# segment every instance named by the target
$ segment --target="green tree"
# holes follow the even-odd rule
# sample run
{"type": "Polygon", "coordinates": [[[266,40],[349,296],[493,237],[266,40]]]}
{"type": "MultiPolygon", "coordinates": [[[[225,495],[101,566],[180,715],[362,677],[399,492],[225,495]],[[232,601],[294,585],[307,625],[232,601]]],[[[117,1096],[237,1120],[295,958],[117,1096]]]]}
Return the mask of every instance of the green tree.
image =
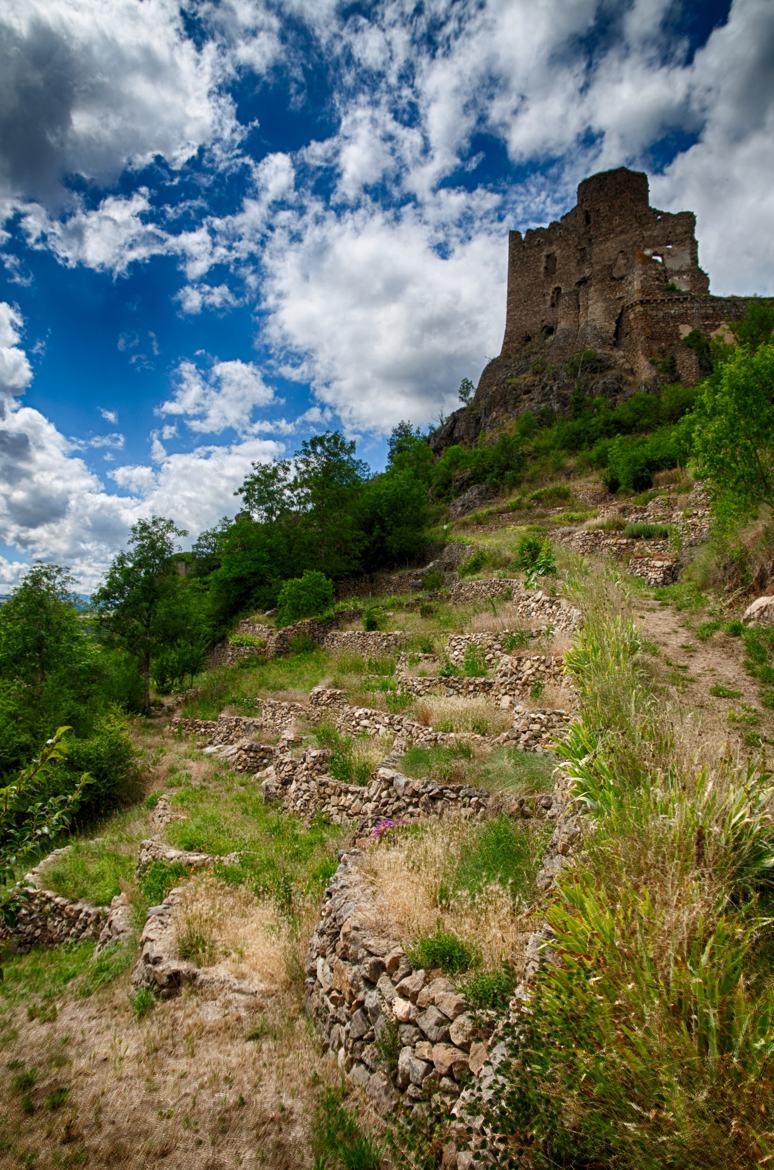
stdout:
{"type": "Polygon", "coordinates": [[[306,440],[294,458],[295,477],[292,484],[294,516],[293,556],[297,567],[315,569],[335,579],[359,569],[363,537],[358,522],[358,509],[363,487],[368,478],[368,466],[355,457],[355,442],[346,440],[339,432],[327,432],[306,440]]]}
{"type": "Polygon", "coordinates": [[[58,725],[68,724],[79,734],[89,734],[93,702],[98,701],[102,674],[99,652],[73,604],[72,580],[64,569],[51,563],[33,566],[0,611],[0,775],[21,766],[41,740],[50,736],[58,725]]]}
{"type": "Polygon", "coordinates": [[[292,578],[285,581],[279,593],[278,604],[278,620],[281,626],[287,625],[302,619],[323,614],[333,605],[334,591],[332,581],[319,571],[306,570],[301,578],[292,578]]]}
{"type": "Polygon", "coordinates": [[[402,421],[393,429],[388,442],[387,470],[395,472],[407,472],[417,481],[426,485],[430,482],[434,457],[429,445],[421,435],[418,428],[413,428],[410,422],[402,421]]]}
{"type": "Polygon", "coordinates": [[[290,460],[278,460],[267,463],[253,463],[251,472],[234,494],[242,497],[245,508],[254,520],[273,526],[293,509],[292,465],[290,460]]]}
{"type": "Polygon", "coordinates": [[[746,346],[751,350],[757,350],[760,346],[770,342],[774,331],[774,301],[762,298],[754,298],[748,304],[743,319],[733,326],[733,331],[740,343],[746,346]]]}
{"type": "Polygon", "coordinates": [[[705,382],[698,397],[693,418],[693,455],[697,474],[708,482],[715,497],[748,512],[761,502],[774,506],[774,344],[768,343],[755,349],[741,348],[734,350],[705,382]]]}
{"type": "Polygon", "coordinates": [[[464,377],[459,384],[458,393],[459,401],[465,406],[469,405],[474,397],[475,389],[473,382],[469,378],[464,377]]]}
{"type": "Polygon", "coordinates": [[[138,521],[131,529],[128,551],[120,552],[111,565],[104,583],[94,596],[94,603],[109,641],[127,650],[137,661],[143,681],[143,708],[146,713],[150,710],[150,686],[152,662],[156,653],[177,640],[185,629],[186,614],[178,604],[182,587],[182,578],[177,573],[173,558],[176,548],[176,538],[185,535],[170,519],[155,516],[138,521]]]}

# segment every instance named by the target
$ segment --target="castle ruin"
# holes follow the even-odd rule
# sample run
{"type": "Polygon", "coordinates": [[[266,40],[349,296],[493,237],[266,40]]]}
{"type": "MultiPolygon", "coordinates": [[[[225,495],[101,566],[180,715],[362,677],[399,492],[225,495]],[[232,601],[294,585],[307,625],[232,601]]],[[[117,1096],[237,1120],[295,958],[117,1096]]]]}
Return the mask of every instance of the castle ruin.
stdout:
{"type": "Polygon", "coordinates": [[[745,314],[746,299],[710,296],[708,275],[699,267],[693,212],[666,213],[650,206],[648,180],[645,174],[622,168],[593,175],[578,186],[577,205],[557,222],[525,233],[510,231],[505,331],[501,353],[483,371],[472,407],[455,413],[432,437],[437,449],[456,441],[472,441],[482,429],[489,429],[528,409],[566,407],[571,389],[552,373],[573,356],[592,350],[606,373],[595,391],[616,399],[639,386],[651,384],[658,378],[695,383],[700,377],[698,354],[684,339],[696,331],[728,337],[728,325],[745,314]]]}

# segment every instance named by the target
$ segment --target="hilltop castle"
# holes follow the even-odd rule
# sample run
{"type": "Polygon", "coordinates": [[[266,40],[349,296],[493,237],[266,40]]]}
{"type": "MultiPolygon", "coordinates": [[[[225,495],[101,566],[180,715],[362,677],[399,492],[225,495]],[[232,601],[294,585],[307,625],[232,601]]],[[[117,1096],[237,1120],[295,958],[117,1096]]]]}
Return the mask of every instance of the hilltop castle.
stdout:
{"type": "Polygon", "coordinates": [[[650,207],[647,175],[622,168],[591,176],[578,186],[577,206],[546,228],[510,232],[505,331],[501,354],[484,369],[472,406],[451,416],[430,440],[437,449],[456,441],[472,441],[482,429],[489,429],[524,411],[547,405],[559,410],[566,405],[572,389],[560,366],[575,355],[594,350],[596,370],[603,374],[593,392],[618,397],[637,386],[650,383],[666,369],[671,379],[694,383],[700,378],[697,352],[684,341],[693,332],[728,334],[728,324],[744,315],[746,300],[710,296],[708,277],[699,266],[694,216],[691,212],[668,213],[650,207]]]}

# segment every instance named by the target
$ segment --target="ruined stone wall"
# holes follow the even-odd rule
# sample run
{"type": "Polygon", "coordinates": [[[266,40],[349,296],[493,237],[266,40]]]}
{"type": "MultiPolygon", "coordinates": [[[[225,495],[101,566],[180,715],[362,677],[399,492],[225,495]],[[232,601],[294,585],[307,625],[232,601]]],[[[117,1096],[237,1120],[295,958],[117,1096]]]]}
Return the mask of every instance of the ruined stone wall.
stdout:
{"type": "Polygon", "coordinates": [[[328,772],[330,753],[322,749],[311,748],[299,758],[288,756],[276,759],[261,784],[265,800],[280,802],[285,812],[298,815],[308,822],[321,813],[338,825],[356,822],[367,827],[386,819],[414,820],[431,816],[440,817],[454,815],[470,819],[479,819],[505,813],[517,819],[528,819],[545,816],[552,803],[550,795],[516,796],[463,785],[441,784],[429,779],[411,778],[386,765],[378,767],[367,785],[344,783],[332,778],[328,772]]]}
{"type": "Polygon", "coordinates": [[[344,631],[334,630],[326,633],[321,642],[322,648],[329,651],[350,653],[370,657],[391,656],[397,654],[406,643],[406,636],[402,632],[354,630],[344,631]]]}
{"type": "MultiPolygon", "coordinates": [[[[496,1081],[498,1062],[507,1055],[496,1029],[501,1019],[495,1012],[473,1011],[464,996],[439,972],[415,968],[398,940],[373,924],[378,921],[371,887],[363,868],[364,850],[356,847],[343,855],[340,866],[331,881],[308,952],[306,972],[306,1002],[328,1049],[349,1078],[367,1092],[378,1110],[387,1116],[399,1102],[410,1107],[439,1093],[447,1099],[450,1116],[459,1115],[459,1105],[474,1091],[496,1081]]],[[[549,889],[581,838],[581,811],[569,797],[569,781],[558,773],[552,805],[545,814],[555,825],[536,883],[542,892],[549,889]]],[[[513,1003],[520,1003],[529,995],[529,986],[547,952],[545,930],[541,927],[527,940],[523,975],[513,1003]]],[[[453,1149],[453,1142],[444,1164],[461,1170],[474,1164],[471,1154],[453,1149]]]]}
{"type": "Polygon", "coordinates": [[[379,1110],[386,1114],[401,1099],[410,1104],[439,1091],[456,1100],[466,1079],[481,1070],[486,1059],[485,1028],[475,1019],[467,1003],[448,980],[421,969],[415,970],[399,943],[373,928],[372,895],[359,865],[363,854],[355,849],[345,856],[327,891],[321,917],[310,944],[307,963],[306,996],[309,1009],[325,1039],[326,1045],[351,1080],[367,1092],[379,1110]],[[390,1063],[389,1055],[397,1047],[397,1064],[390,1063]]]}
{"type": "Polygon", "coordinates": [[[670,284],[695,297],[708,294],[708,279],[699,267],[694,214],[661,212],[649,206],[647,175],[620,169],[592,176],[579,185],[577,206],[558,222],[537,230],[510,233],[506,327],[502,353],[514,353],[536,340],[551,341],[552,354],[587,348],[614,349],[619,341],[616,332],[622,310],[633,303],[662,295],[670,284]]]}
{"type": "Polygon", "coordinates": [[[674,355],[677,375],[685,383],[694,384],[701,378],[697,352],[680,342],[695,330],[731,341],[729,323],[739,320],[744,316],[748,302],[742,298],[727,298],[674,294],[661,290],[650,297],[642,298],[623,308],[618,324],[617,346],[629,359],[638,378],[647,379],[654,373],[653,364],[674,355]]]}

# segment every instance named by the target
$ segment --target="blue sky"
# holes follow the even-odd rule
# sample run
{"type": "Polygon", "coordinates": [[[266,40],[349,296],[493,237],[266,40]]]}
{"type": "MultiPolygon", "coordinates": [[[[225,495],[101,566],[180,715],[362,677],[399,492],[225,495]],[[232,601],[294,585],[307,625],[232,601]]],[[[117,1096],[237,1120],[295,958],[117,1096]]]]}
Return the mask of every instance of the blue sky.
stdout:
{"type": "Polygon", "coordinates": [[[375,468],[383,462],[386,434],[402,418],[426,428],[455,406],[458,382],[476,377],[502,337],[507,230],[548,223],[573,205],[576,183],[592,172],[624,164],[648,170],[654,205],[697,212],[701,260],[717,293],[774,292],[774,6],[768,0],[403,0],[5,0],[0,13],[0,592],[10,588],[33,559],[68,564],[85,591],[94,587],[136,519],[155,512],[173,517],[194,536],[236,507],[233,494],[254,461],[292,453],[306,436],[330,426],[344,429],[375,468]]]}

